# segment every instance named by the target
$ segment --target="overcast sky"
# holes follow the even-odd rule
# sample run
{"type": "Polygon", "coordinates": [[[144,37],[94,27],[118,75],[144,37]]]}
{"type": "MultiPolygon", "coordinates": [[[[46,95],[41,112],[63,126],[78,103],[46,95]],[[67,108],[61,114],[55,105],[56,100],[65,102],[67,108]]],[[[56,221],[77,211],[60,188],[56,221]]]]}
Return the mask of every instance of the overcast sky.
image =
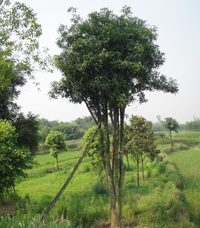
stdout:
{"type": "MultiPolygon", "coordinates": [[[[166,76],[177,80],[179,87],[179,91],[177,95],[165,94],[161,92],[146,93],[148,101],[147,103],[140,105],[136,103],[131,104],[126,110],[127,115],[140,115],[151,121],[156,122],[157,120],[156,116],[160,115],[163,119],[167,117],[174,117],[179,123],[183,123],[193,120],[193,116],[200,117],[200,106],[199,102],[200,94],[200,75],[199,71],[200,49],[200,0],[125,0],[121,1],[117,0],[103,0],[99,1],[85,0],[75,0],[71,1],[63,0],[20,0],[32,8],[37,14],[38,20],[43,29],[43,35],[40,40],[40,46],[47,46],[50,50],[50,54],[59,54],[60,50],[56,45],[56,39],[60,36],[57,32],[58,26],[62,24],[70,26],[70,22],[71,14],[66,11],[71,5],[78,9],[77,13],[83,18],[86,18],[89,13],[93,11],[98,11],[102,8],[107,7],[115,13],[119,15],[121,10],[124,5],[130,6],[134,15],[146,21],[151,25],[155,25],[158,29],[158,38],[157,42],[161,51],[165,53],[166,61],[159,71],[166,76]]],[[[21,107],[21,111],[26,114],[30,111],[35,114],[38,114],[40,118],[45,118],[49,120],[56,120],[69,122],[81,117],[90,115],[84,104],[80,105],[71,104],[68,100],[64,98],[56,100],[51,100],[47,94],[50,89],[50,81],[61,79],[61,74],[57,69],[53,74],[42,72],[36,74],[36,81],[40,82],[40,86],[41,92],[38,92],[30,81],[20,90],[22,91],[17,102],[21,107]]]]}

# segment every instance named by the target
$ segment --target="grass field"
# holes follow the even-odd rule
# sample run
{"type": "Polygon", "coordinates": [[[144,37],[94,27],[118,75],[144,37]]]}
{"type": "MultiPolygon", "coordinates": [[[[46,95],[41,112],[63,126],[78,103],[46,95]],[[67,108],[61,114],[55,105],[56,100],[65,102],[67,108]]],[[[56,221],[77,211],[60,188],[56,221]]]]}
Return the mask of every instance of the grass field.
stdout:
{"type": "MultiPolygon", "coordinates": [[[[199,146],[200,134],[192,132],[180,132],[177,134],[173,134],[174,142],[173,151],[167,140],[163,147],[159,144],[162,154],[164,158],[162,162],[147,163],[145,167],[145,181],[140,181],[140,188],[137,187],[136,178],[136,166],[133,161],[130,161],[130,171],[126,171],[124,189],[124,198],[121,227],[134,227],[141,228],[145,227],[154,228],[179,228],[200,227],[199,210],[200,212],[200,197],[198,193],[200,189],[200,151],[199,146]]],[[[36,156],[37,165],[33,169],[28,171],[28,178],[24,179],[18,179],[16,187],[17,193],[20,197],[15,205],[15,217],[3,216],[0,221],[0,227],[12,227],[7,224],[12,224],[13,227],[34,227],[42,213],[44,212],[58,192],[70,174],[82,152],[81,147],[81,141],[72,141],[68,143],[70,149],[61,153],[58,158],[60,169],[58,173],[54,168],[55,159],[45,152],[36,156]]],[[[74,177],[50,213],[45,224],[40,227],[94,227],[109,227],[109,196],[105,172],[99,172],[99,169],[92,166],[89,157],[85,157],[74,177]],[[55,222],[59,219],[59,225],[55,222]]],[[[126,162],[125,166],[127,170],[126,162]]]]}
{"type": "Polygon", "coordinates": [[[200,227],[200,151],[199,147],[194,149],[190,149],[185,151],[178,151],[171,154],[170,155],[175,164],[179,174],[181,176],[183,184],[183,189],[182,191],[185,198],[185,201],[190,209],[190,216],[193,221],[200,227]]]}

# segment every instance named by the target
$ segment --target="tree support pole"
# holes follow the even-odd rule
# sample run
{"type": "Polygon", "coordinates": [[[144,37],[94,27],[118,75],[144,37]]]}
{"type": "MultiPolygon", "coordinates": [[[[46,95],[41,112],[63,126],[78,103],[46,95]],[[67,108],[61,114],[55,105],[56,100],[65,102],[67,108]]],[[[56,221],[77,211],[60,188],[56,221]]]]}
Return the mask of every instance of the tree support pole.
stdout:
{"type": "Polygon", "coordinates": [[[65,183],[64,184],[54,199],[50,205],[42,216],[39,222],[38,223],[38,227],[40,223],[44,220],[45,220],[46,216],[48,215],[50,211],[56,203],[63,192],[73,177],[75,173],[82,161],[85,155],[96,134],[98,129],[100,128],[101,122],[100,120],[91,138],[83,152],[83,153],[73,170],[72,172],[65,183]]]}

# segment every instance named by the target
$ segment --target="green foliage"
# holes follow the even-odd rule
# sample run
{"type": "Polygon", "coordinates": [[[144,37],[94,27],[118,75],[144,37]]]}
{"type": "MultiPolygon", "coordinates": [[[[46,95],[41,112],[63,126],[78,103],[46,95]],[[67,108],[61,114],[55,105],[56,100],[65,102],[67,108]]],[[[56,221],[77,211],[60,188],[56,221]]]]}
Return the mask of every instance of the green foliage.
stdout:
{"type": "MultiPolygon", "coordinates": [[[[175,228],[182,227],[199,227],[198,223],[199,201],[199,147],[191,150],[174,152],[164,158],[163,162],[159,162],[148,163],[145,167],[145,175],[149,177],[149,181],[142,182],[140,187],[136,189],[136,167],[132,160],[129,165],[134,169],[126,173],[124,188],[122,219],[121,225],[124,227],[133,227],[137,226],[144,227],[175,228]],[[165,166],[164,170],[161,166],[165,166]],[[174,158],[171,161],[170,157],[174,158]],[[178,170],[176,168],[177,164],[178,170]]],[[[101,185],[98,181],[98,179],[91,168],[89,172],[78,172],[74,177],[73,181],[66,189],[58,203],[55,207],[45,223],[50,227],[54,216],[54,226],[57,219],[61,220],[62,214],[64,219],[69,219],[71,224],[82,224],[83,227],[88,227],[109,226],[109,194],[101,194],[97,193],[101,191],[101,185]]],[[[51,198],[54,198],[60,187],[66,179],[81,153],[80,151],[74,152],[63,153],[59,155],[62,159],[62,163],[67,165],[61,168],[67,172],[58,172],[47,173],[41,177],[35,173],[36,168],[42,171],[45,167],[51,167],[53,163],[50,164],[50,156],[46,155],[36,156],[37,160],[41,165],[32,169],[28,179],[23,179],[16,187],[17,192],[24,197],[26,193],[30,193],[30,202],[29,211],[34,210],[35,206],[38,212],[46,210],[41,203],[44,202],[46,207],[51,198]]],[[[176,136],[177,141],[190,140],[199,140],[200,136],[199,132],[179,132],[176,136]]],[[[84,171],[85,167],[90,167],[90,158],[86,157],[79,168],[84,171]]],[[[12,222],[17,224],[21,222],[20,217],[15,216],[12,222]]],[[[22,215],[24,222],[27,217],[22,215]]],[[[36,214],[34,214],[34,218],[38,218],[36,214]]],[[[30,223],[32,218],[28,217],[30,223]]],[[[164,145],[170,147],[169,142],[168,145],[164,145]]]]}
{"type": "Polygon", "coordinates": [[[24,147],[29,149],[33,154],[38,150],[39,138],[39,132],[38,134],[39,129],[39,125],[38,116],[36,116],[30,113],[29,112],[26,118],[23,114],[24,113],[19,113],[16,118],[13,124],[15,127],[18,134],[17,145],[20,147],[24,147]]]}
{"type": "Polygon", "coordinates": [[[122,199],[124,176],[123,153],[120,154],[118,149],[123,150],[124,120],[125,109],[127,105],[134,101],[138,98],[141,103],[146,101],[144,92],[156,90],[173,93],[177,92],[178,88],[175,80],[169,79],[157,72],[158,67],[164,63],[164,55],[155,43],[157,37],[156,28],[147,25],[145,21],[132,16],[129,7],[125,6],[120,16],[115,14],[107,8],[103,8],[98,12],[91,12],[84,21],[74,13],[73,15],[71,27],[62,25],[59,27],[60,37],[56,43],[62,51],[61,54],[56,56],[55,59],[57,68],[61,71],[63,76],[60,82],[53,82],[50,96],[56,98],[59,96],[67,98],[74,103],[85,103],[96,123],[103,119],[102,124],[106,132],[101,135],[101,156],[106,171],[109,178],[109,189],[116,194],[110,194],[111,200],[111,215],[116,217],[116,221],[119,223],[122,206],[122,202],[119,202],[119,208],[114,204],[122,199]],[[113,143],[112,156],[110,160],[110,142],[108,130],[109,117],[110,117],[113,129],[113,143]],[[115,169],[115,177],[111,174],[115,169]]]}
{"type": "Polygon", "coordinates": [[[57,170],[58,168],[58,160],[57,162],[58,155],[60,151],[66,149],[66,146],[64,137],[61,132],[55,131],[50,131],[49,135],[46,138],[46,142],[45,140],[46,145],[50,147],[50,155],[54,157],[56,159],[57,165],[57,170]]]}
{"type": "Polygon", "coordinates": [[[95,194],[104,196],[102,195],[107,194],[108,196],[109,191],[108,193],[108,188],[106,187],[101,183],[97,182],[93,187],[93,192],[94,190],[95,194]]]}
{"type": "Polygon", "coordinates": [[[80,130],[81,128],[83,132],[84,132],[90,128],[95,125],[95,123],[92,117],[93,116],[90,116],[82,118],[77,118],[76,120],[71,123],[73,123],[79,126],[80,130]]]}
{"type": "Polygon", "coordinates": [[[3,193],[7,190],[8,190],[15,185],[16,178],[20,176],[25,177],[26,175],[25,171],[23,170],[28,169],[32,167],[33,163],[33,158],[29,150],[20,148],[17,145],[17,135],[15,131],[15,127],[11,126],[9,122],[5,120],[1,120],[0,123],[0,174],[1,178],[0,185],[1,200],[3,197],[3,193]]]}
{"type": "Polygon", "coordinates": [[[197,118],[196,117],[193,121],[189,122],[188,121],[185,125],[185,129],[188,130],[192,131],[196,131],[200,132],[200,120],[197,118]]]}
{"type": "MultiPolygon", "coordinates": [[[[101,147],[100,146],[100,139],[98,134],[95,135],[97,136],[95,136],[93,141],[88,149],[87,153],[91,158],[92,156],[92,160],[91,162],[93,165],[98,164],[96,165],[100,165],[101,161],[100,154],[101,147]]],[[[83,137],[83,148],[84,150],[90,140],[92,135],[94,132],[96,127],[94,126],[92,127],[86,131],[83,137]]],[[[100,135],[100,131],[99,129],[99,133],[100,135]]]]}
{"type": "Polygon", "coordinates": [[[42,128],[39,132],[40,142],[44,143],[48,134],[50,133],[51,129],[50,127],[46,126],[42,128]]]}
{"type": "Polygon", "coordinates": [[[166,172],[166,164],[163,162],[157,161],[157,167],[159,174],[161,174],[166,172]]]}
{"type": "Polygon", "coordinates": [[[165,127],[163,125],[163,121],[161,120],[161,116],[159,115],[158,114],[157,119],[158,121],[154,123],[153,122],[152,130],[155,132],[165,131],[165,127]]]}
{"type": "Polygon", "coordinates": [[[82,137],[86,130],[88,130],[88,128],[94,125],[94,122],[91,117],[86,117],[82,118],[79,118],[72,122],[60,122],[60,123],[57,121],[48,121],[48,120],[43,118],[39,120],[40,126],[40,141],[43,142],[45,141],[46,137],[49,133],[52,130],[61,132],[65,138],[65,140],[78,139],[82,137]]]}
{"type": "Polygon", "coordinates": [[[66,146],[64,138],[62,134],[63,133],[61,133],[57,131],[51,131],[47,137],[46,140],[46,145],[50,147],[50,151],[52,156],[56,158],[57,158],[58,155],[60,150],[66,149],[66,146]]]}
{"type": "Polygon", "coordinates": [[[147,120],[142,117],[134,116],[130,119],[130,126],[126,124],[126,133],[125,140],[126,138],[125,152],[131,154],[131,155],[135,161],[140,160],[141,156],[147,157],[151,159],[151,161],[153,161],[160,156],[157,155],[161,152],[157,148],[156,150],[155,137],[153,133],[153,132],[147,124],[146,126],[146,121],[147,120]]]}
{"type": "Polygon", "coordinates": [[[37,131],[38,129],[37,117],[29,113],[27,118],[25,118],[22,113],[18,113],[20,108],[15,102],[20,93],[19,88],[26,84],[28,79],[34,79],[34,71],[36,68],[47,69],[51,60],[47,53],[47,48],[40,52],[39,45],[39,38],[42,34],[41,25],[38,23],[36,15],[32,9],[23,3],[17,2],[11,2],[10,0],[6,0],[0,2],[0,77],[0,119],[6,119],[11,122],[16,127],[16,131],[18,134],[17,144],[21,147],[30,148],[31,152],[35,152],[37,150],[38,142],[38,135],[37,131]]]}
{"type": "Polygon", "coordinates": [[[0,8],[0,28],[1,26],[0,35],[0,87],[2,88],[7,86],[11,83],[11,79],[18,76],[22,75],[22,77],[28,76],[33,77],[33,72],[35,63],[42,69],[46,68],[48,61],[47,51],[45,48],[44,52],[47,58],[43,59],[41,58],[41,54],[39,50],[39,38],[42,34],[42,30],[40,25],[37,20],[36,15],[32,9],[24,4],[25,3],[16,2],[13,4],[8,0],[4,1],[1,1],[0,8]]]}
{"type": "Polygon", "coordinates": [[[63,78],[59,83],[53,82],[52,87],[51,96],[55,98],[59,95],[69,98],[73,102],[78,103],[87,100],[87,104],[91,100],[101,102],[108,100],[112,103],[119,99],[123,95],[128,103],[136,99],[136,94],[139,98],[140,102],[146,101],[143,90],[160,90],[174,93],[178,90],[176,82],[172,80],[167,81],[165,76],[160,76],[156,70],[164,61],[164,54],[159,51],[158,46],[153,43],[157,39],[156,28],[148,25],[142,20],[123,13],[121,16],[117,16],[107,8],[103,8],[100,12],[94,12],[88,15],[87,20],[82,20],[78,15],[74,14],[71,27],[61,25],[59,29],[61,36],[56,44],[62,49],[62,53],[56,57],[56,64],[63,74],[63,78]]]}
{"type": "MultiPolygon", "coordinates": [[[[178,170],[179,174],[182,179],[182,191],[185,197],[185,201],[187,204],[189,208],[190,218],[194,221],[198,228],[200,225],[200,217],[199,213],[200,209],[200,197],[199,193],[200,189],[200,156],[199,149],[193,149],[195,148],[187,150],[187,152],[177,151],[169,155],[170,157],[174,162],[178,170]]],[[[198,135],[199,137],[199,133],[197,134],[196,132],[196,136],[198,135]]],[[[187,135],[191,137],[190,133],[187,135]]],[[[185,135],[186,137],[186,132],[185,135]]]]}
{"type": "Polygon", "coordinates": [[[178,122],[174,119],[170,117],[167,118],[165,118],[165,122],[163,123],[164,127],[170,131],[175,131],[177,134],[179,126],[178,122]]]}
{"type": "Polygon", "coordinates": [[[146,124],[146,119],[142,117],[134,116],[130,119],[130,126],[126,124],[125,131],[125,142],[124,151],[126,155],[130,154],[133,160],[136,162],[137,166],[137,178],[138,188],[139,186],[139,163],[143,164],[142,165],[142,176],[144,182],[144,167],[145,159],[146,157],[153,161],[157,158],[161,159],[160,155],[159,157],[160,150],[156,149],[157,145],[155,143],[155,137],[153,132],[150,128],[150,126],[146,124]]]}
{"type": "Polygon", "coordinates": [[[165,122],[163,124],[164,127],[169,130],[170,137],[171,143],[172,147],[173,145],[173,144],[171,132],[174,131],[177,133],[178,133],[178,131],[179,125],[177,121],[171,117],[167,117],[169,118],[165,118],[165,122]]]}
{"type": "Polygon", "coordinates": [[[165,133],[161,132],[162,133],[157,133],[156,136],[156,138],[160,139],[162,143],[162,145],[163,147],[166,137],[165,133]]]}

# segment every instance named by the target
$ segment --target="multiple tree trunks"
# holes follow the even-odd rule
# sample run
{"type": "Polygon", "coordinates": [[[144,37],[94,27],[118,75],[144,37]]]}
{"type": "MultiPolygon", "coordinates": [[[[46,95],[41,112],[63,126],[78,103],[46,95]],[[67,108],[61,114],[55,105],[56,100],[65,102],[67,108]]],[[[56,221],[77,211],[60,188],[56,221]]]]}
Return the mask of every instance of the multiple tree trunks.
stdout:
{"type": "Polygon", "coordinates": [[[73,11],[72,26],[69,28],[63,25],[59,26],[60,37],[56,43],[63,52],[55,57],[57,68],[62,72],[63,76],[59,82],[53,82],[50,95],[53,99],[59,96],[67,98],[74,103],[80,103],[85,102],[87,107],[97,124],[102,117],[102,132],[100,137],[101,145],[101,158],[107,175],[110,195],[111,225],[112,228],[119,227],[121,217],[122,205],[122,199],[124,183],[123,148],[124,140],[124,118],[125,108],[132,102],[137,100],[141,103],[146,102],[144,91],[155,91],[155,90],[173,93],[178,91],[177,85],[175,81],[171,79],[167,80],[165,76],[159,74],[157,70],[164,62],[164,53],[160,52],[158,47],[155,43],[157,36],[155,26],[150,27],[146,22],[138,18],[133,17],[129,7],[125,6],[122,10],[122,15],[118,16],[105,7],[99,11],[90,13],[85,21],[78,16],[73,8],[69,9],[73,11]],[[109,139],[108,122],[109,116],[111,121],[113,133],[112,140],[109,139]],[[110,155],[110,141],[112,141],[112,149],[110,155]]]}

